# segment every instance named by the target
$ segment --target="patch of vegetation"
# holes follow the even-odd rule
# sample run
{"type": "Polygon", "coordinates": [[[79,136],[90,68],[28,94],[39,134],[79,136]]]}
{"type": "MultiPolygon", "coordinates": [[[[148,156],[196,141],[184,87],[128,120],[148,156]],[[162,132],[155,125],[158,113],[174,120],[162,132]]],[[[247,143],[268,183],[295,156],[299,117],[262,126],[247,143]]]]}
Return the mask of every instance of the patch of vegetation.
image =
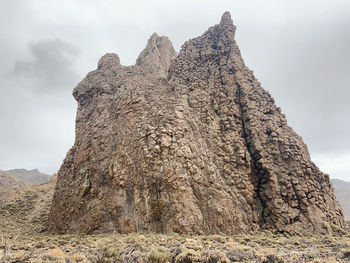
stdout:
{"type": "Polygon", "coordinates": [[[170,261],[171,256],[167,248],[156,246],[158,247],[152,247],[148,254],[147,259],[148,257],[149,262],[156,263],[165,263],[170,261]]]}
{"type": "Polygon", "coordinates": [[[350,258],[350,249],[347,249],[343,251],[343,256],[346,258],[350,258]]]}
{"type": "Polygon", "coordinates": [[[333,224],[329,225],[331,226],[332,232],[334,236],[342,236],[346,234],[346,232],[344,230],[333,224]]]}

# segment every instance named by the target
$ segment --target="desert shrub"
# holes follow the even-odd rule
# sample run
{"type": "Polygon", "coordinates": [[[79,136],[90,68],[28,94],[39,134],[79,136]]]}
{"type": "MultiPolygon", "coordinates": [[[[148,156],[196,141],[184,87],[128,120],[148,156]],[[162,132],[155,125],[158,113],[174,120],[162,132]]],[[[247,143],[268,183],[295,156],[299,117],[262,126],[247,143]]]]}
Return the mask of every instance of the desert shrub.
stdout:
{"type": "Polygon", "coordinates": [[[345,258],[350,258],[350,249],[347,249],[343,251],[343,254],[345,258]]]}
{"type": "Polygon", "coordinates": [[[271,255],[267,255],[265,259],[261,262],[264,263],[284,263],[284,261],[280,258],[277,256],[273,254],[269,254],[271,255]]]}
{"type": "Polygon", "coordinates": [[[245,249],[238,247],[235,247],[228,249],[226,253],[227,257],[233,262],[238,261],[236,262],[247,261],[251,261],[256,258],[252,250],[250,249],[245,249]]]}
{"type": "Polygon", "coordinates": [[[147,257],[147,256],[142,250],[142,249],[138,243],[138,246],[136,246],[135,243],[124,248],[123,252],[122,253],[120,256],[121,261],[125,263],[143,263],[147,257]]]}
{"type": "Polygon", "coordinates": [[[1,236],[0,241],[1,241],[0,246],[1,249],[3,250],[2,253],[0,260],[0,263],[7,262],[7,257],[9,252],[11,251],[12,247],[16,241],[19,236],[19,233],[17,236],[13,237],[5,238],[7,237],[1,236]]]}
{"type": "Polygon", "coordinates": [[[61,263],[65,262],[65,256],[63,251],[59,248],[49,249],[45,254],[42,255],[41,259],[46,262],[52,262],[61,263]]]}
{"type": "Polygon", "coordinates": [[[93,257],[89,257],[90,261],[98,263],[112,263],[114,259],[118,257],[120,253],[119,249],[106,242],[101,242],[99,243],[98,244],[98,249],[93,257]]]}
{"type": "Polygon", "coordinates": [[[203,248],[203,247],[200,240],[193,238],[188,238],[184,240],[183,245],[184,248],[193,250],[197,251],[201,251],[203,248]]]}
{"type": "Polygon", "coordinates": [[[329,225],[331,226],[332,234],[335,236],[342,236],[346,234],[346,232],[344,230],[333,224],[329,225]]]}
{"type": "Polygon", "coordinates": [[[338,263],[338,261],[334,258],[327,258],[323,259],[321,258],[317,258],[313,260],[312,263],[338,263]]]}
{"type": "Polygon", "coordinates": [[[74,254],[70,256],[70,259],[74,262],[80,262],[84,260],[84,257],[79,253],[74,253],[74,254]]]}
{"type": "Polygon", "coordinates": [[[170,261],[170,254],[168,250],[166,248],[162,247],[153,247],[149,252],[147,257],[150,262],[157,263],[164,263],[170,261]]]}
{"type": "Polygon", "coordinates": [[[223,252],[216,250],[212,251],[206,251],[202,253],[202,262],[207,263],[229,263],[231,262],[228,258],[223,252]]]}
{"type": "Polygon", "coordinates": [[[191,249],[186,249],[176,257],[175,262],[176,263],[187,263],[202,262],[202,259],[200,253],[191,249]]]}
{"type": "Polygon", "coordinates": [[[306,257],[309,259],[313,259],[317,257],[313,254],[306,254],[306,257]]]}

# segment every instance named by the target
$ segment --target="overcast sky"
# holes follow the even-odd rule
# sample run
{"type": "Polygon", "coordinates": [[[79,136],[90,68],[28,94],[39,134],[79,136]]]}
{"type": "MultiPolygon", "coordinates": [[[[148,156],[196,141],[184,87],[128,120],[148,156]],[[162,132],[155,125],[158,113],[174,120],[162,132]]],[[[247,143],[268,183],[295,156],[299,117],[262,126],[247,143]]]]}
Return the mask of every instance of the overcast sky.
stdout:
{"type": "Polygon", "coordinates": [[[88,72],[95,69],[98,59],[107,52],[117,52],[123,65],[132,65],[153,32],[170,37],[177,52],[186,40],[200,35],[209,27],[218,23],[224,11],[230,11],[234,23],[237,27],[236,38],[246,64],[252,69],[264,88],[270,92],[287,117],[289,123],[308,145],[312,158],[321,169],[332,177],[350,181],[350,0],[344,0],[221,0],[157,0],[124,1],[112,0],[76,0],[72,1],[38,0],[0,0],[0,169],[23,168],[31,169],[36,168],[51,174],[57,171],[68,149],[73,145],[76,104],[71,94],[74,87],[88,72]]]}

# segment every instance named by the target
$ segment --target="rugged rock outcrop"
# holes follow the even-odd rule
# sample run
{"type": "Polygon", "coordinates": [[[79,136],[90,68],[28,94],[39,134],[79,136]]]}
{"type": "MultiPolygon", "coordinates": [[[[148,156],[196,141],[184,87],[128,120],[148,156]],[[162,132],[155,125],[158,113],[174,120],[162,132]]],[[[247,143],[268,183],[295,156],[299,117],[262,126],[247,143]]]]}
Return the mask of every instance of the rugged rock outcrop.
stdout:
{"type": "Polygon", "coordinates": [[[102,232],[115,231],[125,233],[134,232],[225,233],[229,234],[267,229],[283,233],[326,233],[330,231],[330,224],[344,227],[344,219],[328,176],[320,171],[311,160],[306,146],[298,135],[288,125],[285,117],[268,92],[263,89],[251,71],[245,66],[234,38],[235,30],[230,14],[226,12],[218,25],[210,28],[201,36],[186,42],[177,56],[169,40],[154,34],[137,60],[136,65],[129,67],[121,66],[117,54],[107,54],[100,59],[97,70],[90,72],[74,90],[73,94],[78,103],[75,144],[69,151],[59,172],[51,210],[49,230],[59,232],[102,232]]]}

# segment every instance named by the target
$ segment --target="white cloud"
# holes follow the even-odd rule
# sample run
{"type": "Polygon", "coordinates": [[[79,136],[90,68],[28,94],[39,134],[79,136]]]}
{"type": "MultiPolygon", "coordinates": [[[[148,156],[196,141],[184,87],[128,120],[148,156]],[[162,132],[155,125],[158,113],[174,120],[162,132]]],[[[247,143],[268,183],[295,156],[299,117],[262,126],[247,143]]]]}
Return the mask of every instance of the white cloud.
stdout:
{"type": "Polygon", "coordinates": [[[332,178],[336,178],[348,181],[350,181],[350,151],[346,151],[348,152],[324,153],[320,153],[314,154],[313,153],[312,158],[314,161],[323,172],[328,173],[331,177],[332,178]]]}

